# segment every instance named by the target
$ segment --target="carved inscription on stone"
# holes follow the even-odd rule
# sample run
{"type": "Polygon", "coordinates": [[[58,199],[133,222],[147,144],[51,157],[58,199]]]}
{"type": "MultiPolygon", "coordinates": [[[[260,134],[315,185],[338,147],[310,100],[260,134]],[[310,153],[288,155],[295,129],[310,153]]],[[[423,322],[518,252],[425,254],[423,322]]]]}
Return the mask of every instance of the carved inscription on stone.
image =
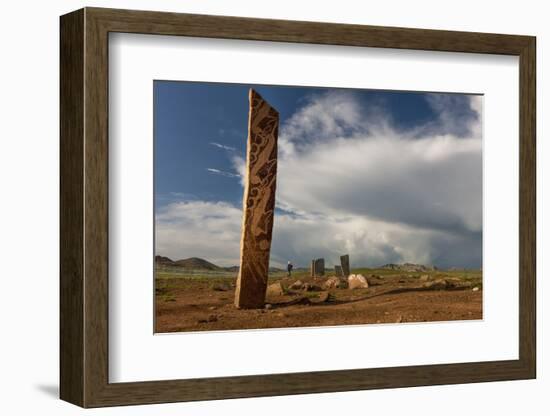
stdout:
{"type": "Polygon", "coordinates": [[[278,112],[273,108],[252,88],[249,93],[249,119],[246,162],[245,185],[243,200],[243,218],[241,240],[240,266],[235,295],[235,305],[239,308],[263,308],[265,303],[275,202],[277,163],[277,145],[279,118],[278,112]]]}

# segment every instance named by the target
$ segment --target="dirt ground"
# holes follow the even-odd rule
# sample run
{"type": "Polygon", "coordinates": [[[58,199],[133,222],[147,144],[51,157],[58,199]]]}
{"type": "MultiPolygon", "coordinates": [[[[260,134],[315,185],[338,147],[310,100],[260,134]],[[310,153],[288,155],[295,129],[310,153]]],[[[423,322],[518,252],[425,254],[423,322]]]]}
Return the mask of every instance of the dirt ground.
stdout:
{"type": "Polygon", "coordinates": [[[269,284],[280,282],[285,289],[282,295],[268,296],[266,309],[240,310],[234,306],[234,278],[156,278],[155,332],[160,333],[172,332],[322,326],[442,321],[482,319],[482,293],[481,276],[464,276],[456,273],[451,275],[405,275],[401,274],[381,276],[368,275],[369,289],[351,289],[345,288],[311,291],[299,291],[285,290],[298,280],[322,289],[328,278],[299,277],[270,279],[269,284]],[[445,290],[430,283],[443,280],[446,284],[445,290]]]}

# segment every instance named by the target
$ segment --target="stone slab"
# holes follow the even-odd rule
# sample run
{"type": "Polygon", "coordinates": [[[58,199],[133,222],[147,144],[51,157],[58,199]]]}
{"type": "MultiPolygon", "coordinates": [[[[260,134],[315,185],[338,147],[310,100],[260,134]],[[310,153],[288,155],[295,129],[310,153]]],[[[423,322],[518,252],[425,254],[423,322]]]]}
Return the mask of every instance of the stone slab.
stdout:
{"type": "Polygon", "coordinates": [[[345,255],[340,256],[341,266],[343,274],[343,276],[347,278],[350,274],[350,268],[349,255],[347,254],[345,255]]]}
{"type": "Polygon", "coordinates": [[[235,294],[235,305],[239,308],[249,309],[256,308],[263,308],[265,303],[273,223],[275,202],[277,163],[277,146],[279,119],[279,113],[254,90],[250,88],[249,95],[249,120],[247,146],[245,186],[243,198],[243,220],[242,224],[240,265],[235,294]]]}

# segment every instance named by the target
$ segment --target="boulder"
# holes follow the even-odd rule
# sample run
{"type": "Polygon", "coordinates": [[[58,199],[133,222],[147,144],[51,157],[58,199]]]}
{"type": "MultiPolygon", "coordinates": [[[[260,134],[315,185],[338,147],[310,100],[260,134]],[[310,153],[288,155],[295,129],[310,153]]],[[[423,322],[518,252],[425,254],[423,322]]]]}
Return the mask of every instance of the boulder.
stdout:
{"type": "Polygon", "coordinates": [[[455,279],[453,278],[451,279],[446,279],[447,283],[447,289],[456,290],[462,290],[469,289],[472,287],[472,283],[468,281],[463,281],[459,279],[455,279]]]}
{"type": "Polygon", "coordinates": [[[424,288],[432,290],[443,290],[447,289],[448,285],[447,281],[444,279],[438,279],[438,280],[426,282],[423,286],[424,288]]]}
{"type": "Polygon", "coordinates": [[[310,299],[310,302],[314,304],[321,303],[329,302],[330,300],[330,295],[328,291],[325,291],[320,293],[318,298],[310,299]]]}
{"type": "Polygon", "coordinates": [[[324,289],[318,285],[310,283],[306,283],[301,287],[306,291],[321,291],[324,289]]]}
{"type": "Polygon", "coordinates": [[[297,280],[297,281],[290,285],[289,288],[289,289],[296,290],[300,290],[302,289],[304,285],[302,281],[301,280],[297,280]]]}
{"type": "Polygon", "coordinates": [[[363,275],[359,274],[352,274],[348,277],[348,281],[349,289],[364,289],[369,287],[368,283],[366,279],[363,275]]]}
{"type": "Polygon", "coordinates": [[[344,288],[347,286],[346,281],[337,277],[331,277],[327,279],[323,285],[324,289],[328,290],[329,289],[344,288]]]}
{"type": "Polygon", "coordinates": [[[267,287],[266,295],[269,296],[281,296],[284,294],[284,290],[282,284],[279,282],[277,282],[272,284],[267,287]]]}
{"type": "Polygon", "coordinates": [[[429,275],[421,275],[420,277],[420,281],[422,281],[426,282],[430,280],[431,280],[429,275]]]}
{"type": "Polygon", "coordinates": [[[380,277],[376,275],[371,275],[366,277],[367,283],[368,281],[369,286],[376,286],[382,284],[380,277]]]}

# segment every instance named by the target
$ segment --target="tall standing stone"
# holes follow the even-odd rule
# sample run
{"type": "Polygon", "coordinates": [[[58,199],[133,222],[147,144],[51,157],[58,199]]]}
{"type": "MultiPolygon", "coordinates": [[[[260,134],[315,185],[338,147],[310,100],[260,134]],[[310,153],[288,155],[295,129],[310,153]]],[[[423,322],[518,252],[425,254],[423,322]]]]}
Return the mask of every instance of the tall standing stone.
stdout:
{"type": "Polygon", "coordinates": [[[315,276],[324,276],[325,274],[325,265],[324,258],[320,258],[315,260],[315,276]]]}
{"type": "Polygon", "coordinates": [[[277,162],[277,145],[279,118],[278,112],[273,108],[254,90],[250,88],[249,95],[249,114],[245,182],[243,201],[243,218],[241,236],[240,268],[237,280],[235,296],[235,305],[239,308],[263,308],[265,303],[275,202],[277,162]]]}
{"type": "Polygon", "coordinates": [[[345,254],[347,255],[340,256],[341,266],[344,277],[346,277],[347,278],[350,274],[350,270],[349,255],[345,254]]]}
{"type": "Polygon", "coordinates": [[[322,276],[324,276],[325,272],[325,267],[324,258],[319,258],[321,259],[316,259],[312,260],[311,265],[311,277],[322,276]]]}

